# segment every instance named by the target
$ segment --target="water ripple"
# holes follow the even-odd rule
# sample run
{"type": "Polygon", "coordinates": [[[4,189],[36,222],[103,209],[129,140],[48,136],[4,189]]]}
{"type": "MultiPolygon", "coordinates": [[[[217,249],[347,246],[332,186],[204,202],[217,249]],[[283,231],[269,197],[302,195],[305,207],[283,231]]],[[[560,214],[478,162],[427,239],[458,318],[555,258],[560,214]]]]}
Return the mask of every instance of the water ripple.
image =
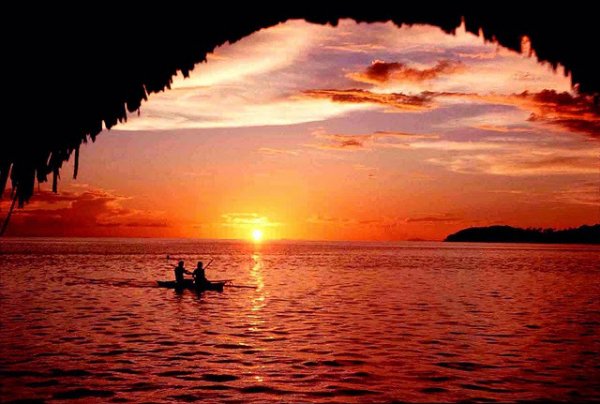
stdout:
{"type": "Polygon", "coordinates": [[[258,249],[242,243],[159,240],[8,240],[2,244],[2,275],[0,293],[0,401],[149,402],[384,402],[586,402],[600,399],[600,271],[600,251],[597,247],[512,245],[450,245],[438,243],[367,244],[363,243],[267,243],[258,249]],[[192,261],[200,255],[213,256],[216,262],[207,275],[217,278],[235,278],[238,285],[260,285],[258,289],[226,288],[223,293],[178,291],[156,288],[154,280],[172,276],[163,266],[166,253],[192,261]],[[86,262],[81,268],[73,268],[73,262],[86,262]]]}

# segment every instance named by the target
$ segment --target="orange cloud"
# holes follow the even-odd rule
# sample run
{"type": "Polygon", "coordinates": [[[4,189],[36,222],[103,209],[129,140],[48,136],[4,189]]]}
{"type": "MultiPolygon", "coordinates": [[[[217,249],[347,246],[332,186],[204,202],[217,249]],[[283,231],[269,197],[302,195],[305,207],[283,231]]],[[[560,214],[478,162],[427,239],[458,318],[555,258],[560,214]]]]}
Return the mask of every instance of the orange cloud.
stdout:
{"type": "Polygon", "coordinates": [[[550,156],[533,159],[528,161],[518,161],[513,163],[513,167],[514,171],[537,172],[555,171],[568,173],[573,172],[592,172],[594,165],[598,161],[592,156],[550,156]]]}
{"type": "Polygon", "coordinates": [[[362,149],[366,148],[366,144],[372,140],[372,135],[356,135],[334,134],[321,134],[317,136],[328,141],[325,143],[321,143],[317,145],[314,145],[314,147],[327,150],[330,149],[353,150],[362,149]]]}
{"type": "Polygon", "coordinates": [[[428,159],[428,162],[446,167],[450,171],[469,174],[481,173],[497,175],[519,176],[546,175],[594,174],[598,172],[598,166],[597,155],[594,155],[595,150],[587,151],[581,151],[547,148],[534,152],[526,145],[521,145],[519,148],[496,153],[488,152],[483,152],[472,154],[447,155],[428,159]]]}
{"type": "Polygon", "coordinates": [[[345,226],[352,225],[356,223],[354,220],[345,218],[334,217],[323,215],[315,215],[308,218],[306,222],[313,224],[328,225],[332,225],[345,226]]]}
{"type": "Polygon", "coordinates": [[[489,50],[491,51],[481,52],[476,52],[478,51],[470,52],[459,52],[455,55],[462,58],[480,60],[488,60],[497,58],[499,54],[498,50],[489,50]]]}
{"type": "Polygon", "coordinates": [[[335,51],[340,52],[363,53],[367,53],[385,50],[385,46],[381,44],[367,43],[358,43],[346,42],[342,42],[337,44],[326,45],[322,47],[325,50],[335,51]]]}
{"type": "Polygon", "coordinates": [[[355,164],[354,163],[353,168],[358,171],[368,172],[370,176],[371,176],[375,175],[373,173],[379,170],[377,167],[368,166],[363,164],[355,164]]]}
{"type": "Polygon", "coordinates": [[[390,106],[403,111],[410,112],[414,112],[426,110],[433,108],[433,93],[425,92],[414,95],[399,93],[376,93],[368,90],[356,89],[339,90],[337,89],[325,89],[321,90],[307,90],[302,93],[308,96],[316,98],[324,98],[339,103],[352,103],[356,104],[365,103],[377,104],[390,106]]]}
{"type": "Polygon", "coordinates": [[[370,134],[330,134],[318,132],[312,134],[317,138],[326,141],[315,145],[313,144],[308,146],[326,150],[344,150],[351,151],[363,149],[371,149],[374,147],[384,147],[405,148],[409,147],[408,141],[414,139],[438,139],[438,135],[419,134],[415,134],[403,132],[389,131],[377,131],[370,134]],[[392,140],[402,139],[401,143],[392,140]]]}
{"type": "Polygon", "coordinates": [[[463,218],[458,217],[451,215],[445,214],[447,215],[437,215],[410,217],[405,220],[405,223],[427,223],[431,224],[440,223],[451,223],[458,222],[463,220],[463,218]]]}
{"type": "Polygon", "coordinates": [[[482,124],[472,126],[475,128],[486,131],[495,132],[505,133],[526,132],[530,132],[532,128],[528,128],[523,126],[519,126],[511,125],[513,126],[505,125],[482,124]]]}
{"type": "Polygon", "coordinates": [[[596,207],[600,207],[600,182],[588,181],[582,182],[580,182],[572,185],[567,188],[560,190],[554,192],[554,196],[557,201],[567,203],[581,205],[587,205],[596,207]]]}
{"type": "Polygon", "coordinates": [[[354,219],[328,216],[324,215],[313,215],[306,220],[308,223],[322,225],[345,226],[379,226],[385,221],[380,219],[354,219]]]}
{"type": "Polygon", "coordinates": [[[573,95],[567,92],[558,92],[554,90],[546,89],[539,92],[531,93],[526,91],[521,93],[508,95],[496,94],[452,93],[431,93],[431,97],[442,96],[446,97],[465,98],[470,100],[487,102],[491,104],[500,104],[514,106],[532,113],[527,121],[542,123],[560,127],[568,131],[586,134],[596,137],[600,137],[600,113],[599,104],[595,102],[593,96],[581,95],[573,95]]]}
{"type": "Polygon", "coordinates": [[[223,220],[222,225],[228,227],[233,227],[242,228],[255,226],[262,227],[274,227],[281,226],[282,223],[274,222],[270,221],[268,217],[260,215],[256,213],[228,213],[222,215],[223,220]]]}
{"type": "Polygon", "coordinates": [[[541,122],[560,126],[570,131],[589,134],[595,137],[600,137],[600,113],[599,104],[595,102],[591,96],[579,95],[572,95],[566,92],[559,93],[554,90],[544,90],[541,92],[533,94],[523,93],[518,96],[533,103],[537,111],[530,116],[529,121],[536,122],[541,122]]]}
{"type": "Polygon", "coordinates": [[[442,75],[451,74],[462,70],[466,67],[460,62],[449,60],[439,60],[436,65],[430,68],[422,69],[407,66],[406,64],[398,62],[387,62],[376,60],[363,72],[349,73],[347,77],[359,82],[374,84],[379,84],[391,81],[402,81],[421,82],[435,79],[442,75]]]}
{"type": "Polygon", "coordinates": [[[319,225],[332,226],[339,228],[352,227],[359,226],[364,229],[392,230],[408,226],[441,226],[455,224],[463,221],[463,218],[450,214],[434,214],[430,215],[426,215],[402,218],[397,217],[379,218],[367,219],[349,218],[321,215],[314,215],[307,219],[307,223],[319,225]]]}
{"type": "Polygon", "coordinates": [[[137,228],[140,234],[152,228],[164,228],[169,226],[160,212],[153,212],[123,207],[121,203],[125,198],[100,189],[89,189],[80,193],[74,192],[64,192],[58,195],[48,192],[39,193],[34,203],[21,210],[16,210],[11,219],[11,223],[7,231],[7,235],[18,236],[108,236],[135,233],[137,228]]]}
{"type": "Polygon", "coordinates": [[[258,152],[265,155],[291,155],[295,156],[299,154],[297,151],[292,150],[280,149],[266,147],[262,147],[258,149],[258,152]]]}
{"type": "MultiPolygon", "coordinates": [[[[435,92],[425,91],[418,94],[388,93],[378,93],[367,90],[357,89],[340,90],[334,89],[308,90],[303,93],[309,96],[319,98],[328,98],[335,102],[346,103],[368,103],[384,105],[398,109],[404,112],[430,110],[438,106],[435,100],[444,99],[464,99],[473,101],[514,106],[523,110],[532,112],[527,121],[542,123],[560,127],[564,130],[591,135],[593,137],[600,137],[600,113],[599,104],[595,102],[593,96],[581,95],[573,95],[567,92],[560,92],[546,89],[536,93],[524,92],[517,94],[488,94],[449,92],[435,92]]],[[[485,130],[495,130],[492,126],[483,124],[485,130]]],[[[498,131],[505,131],[501,128],[494,128],[498,131]]]]}

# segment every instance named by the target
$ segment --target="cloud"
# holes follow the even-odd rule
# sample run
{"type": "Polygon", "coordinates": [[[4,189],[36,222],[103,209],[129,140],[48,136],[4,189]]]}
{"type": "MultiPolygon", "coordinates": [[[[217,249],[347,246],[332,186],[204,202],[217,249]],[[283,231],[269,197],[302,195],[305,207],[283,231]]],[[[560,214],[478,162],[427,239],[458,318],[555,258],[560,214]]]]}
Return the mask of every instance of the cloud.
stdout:
{"type": "Polygon", "coordinates": [[[355,220],[343,218],[329,216],[323,215],[313,215],[306,220],[307,222],[312,224],[337,225],[351,225],[355,224],[355,220]]]}
{"type": "Polygon", "coordinates": [[[568,187],[554,192],[553,194],[555,199],[560,202],[581,205],[588,205],[600,209],[600,181],[596,182],[592,181],[580,181],[577,183],[573,184],[568,187]]]}
{"type": "Polygon", "coordinates": [[[372,134],[378,138],[387,138],[410,139],[439,139],[439,135],[433,134],[419,134],[406,132],[396,131],[376,131],[372,134]]]}
{"type": "Polygon", "coordinates": [[[418,94],[412,95],[400,93],[376,93],[368,90],[358,89],[347,89],[343,90],[337,89],[324,89],[320,90],[307,90],[302,93],[309,97],[321,99],[328,99],[336,103],[349,104],[376,104],[388,106],[407,112],[417,112],[431,109],[434,107],[433,100],[433,93],[425,92],[418,94]]]}
{"type": "Polygon", "coordinates": [[[595,105],[591,96],[583,95],[573,95],[567,92],[558,92],[554,90],[546,89],[540,92],[531,94],[524,92],[518,95],[524,99],[531,98],[541,106],[544,110],[551,111],[561,111],[563,114],[568,112],[578,114],[593,113],[597,114],[599,112],[597,104],[595,105]]]}
{"type": "Polygon", "coordinates": [[[129,208],[122,206],[122,202],[128,198],[115,195],[105,190],[90,188],[82,192],[63,192],[59,195],[44,191],[37,194],[35,200],[23,209],[19,209],[14,212],[7,234],[17,236],[104,236],[132,232],[124,229],[138,228],[142,229],[155,228],[164,228],[169,226],[162,213],[129,208]]]}
{"type": "Polygon", "coordinates": [[[495,153],[480,152],[473,154],[459,154],[430,158],[426,161],[444,167],[451,171],[466,174],[486,174],[515,176],[548,175],[598,174],[598,161],[597,150],[584,150],[550,149],[534,151],[524,146],[510,150],[500,150],[495,153]]]}
{"type": "Polygon", "coordinates": [[[308,223],[320,225],[340,227],[352,227],[361,226],[365,228],[385,229],[389,230],[411,225],[419,226],[428,225],[438,225],[451,224],[463,221],[463,218],[450,214],[432,214],[404,218],[392,217],[382,218],[364,219],[346,218],[323,215],[314,215],[306,219],[308,223]]]}
{"type": "Polygon", "coordinates": [[[507,189],[503,190],[502,189],[498,190],[490,190],[486,192],[495,193],[505,194],[516,195],[528,195],[525,190],[521,190],[507,189]]]}
{"type": "Polygon", "coordinates": [[[334,134],[319,134],[317,137],[326,141],[316,144],[311,144],[309,146],[324,150],[343,150],[350,151],[363,149],[367,149],[367,143],[371,142],[372,138],[372,135],[356,135],[334,134]]]}
{"type": "Polygon", "coordinates": [[[343,42],[342,42],[338,42],[340,43],[327,45],[322,46],[322,49],[330,51],[342,52],[359,53],[363,53],[365,54],[373,52],[377,52],[387,49],[384,45],[380,44],[370,43],[343,42]]]}
{"type": "MultiPolygon", "coordinates": [[[[514,106],[530,113],[528,122],[557,126],[566,131],[587,134],[597,138],[600,137],[600,115],[597,107],[592,97],[581,95],[572,95],[568,93],[559,93],[553,90],[545,90],[539,93],[531,93],[525,92],[518,94],[503,95],[499,94],[485,94],[450,92],[431,92],[427,91],[412,95],[400,93],[376,93],[368,90],[356,89],[343,90],[328,89],[324,90],[308,90],[303,94],[318,98],[328,98],[335,103],[353,103],[357,104],[366,103],[384,105],[405,112],[417,112],[434,109],[440,105],[439,100],[465,99],[477,102],[514,106]]],[[[479,129],[502,132],[524,132],[532,130],[522,125],[503,126],[484,124],[478,125],[479,129]]]]}
{"type": "Polygon", "coordinates": [[[422,223],[426,224],[445,223],[453,223],[458,222],[463,220],[463,218],[447,214],[442,215],[437,215],[419,216],[406,218],[404,222],[407,223],[422,223]]]}
{"type": "Polygon", "coordinates": [[[370,150],[374,148],[407,148],[409,145],[409,141],[417,139],[438,139],[438,135],[422,134],[417,134],[395,131],[378,131],[368,134],[331,134],[325,133],[320,130],[312,133],[314,137],[320,140],[320,143],[307,145],[311,147],[326,150],[343,150],[347,151],[366,150],[370,150]]]}
{"type": "Polygon", "coordinates": [[[588,134],[593,137],[600,138],[600,119],[597,118],[593,119],[586,119],[582,117],[578,118],[574,117],[569,118],[557,116],[549,116],[544,114],[540,115],[532,113],[528,120],[531,122],[539,122],[558,126],[563,128],[570,132],[574,132],[588,134]]]}
{"type": "Polygon", "coordinates": [[[310,146],[318,148],[349,151],[372,150],[379,148],[396,148],[408,151],[420,151],[424,153],[434,153],[424,157],[427,162],[442,166],[451,171],[466,174],[486,174],[519,176],[547,174],[551,175],[586,174],[597,173],[600,148],[590,147],[583,149],[572,139],[565,139],[556,134],[544,136],[543,140],[526,137],[487,137],[483,140],[474,139],[456,140],[441,138],[437,135],[415,134],[400,132],[375,132],[371,134],[330,134],[319,132],[313,135],[322,142],[310,146]]]}
{"type": "MultiPolygon", "coordinates": [[[[572,94],[568,92],[559,92],[549,89],[545,89],[541,91],[532,93],[525,91],[521,93],[504,95],[499,94],[437,93],[430,93],[433,98],[437,96],[452,98],[463,98],[495,104],[500,104],[514,106],[530,113],[527,121],[533,123],[540,123],[553,126],[571,132],[586,134],[596,138],[600,138],[600,106],[594,100],[593,96],[572,94]]],[[[527,131],[527,128],[516,126],[506,127],[507,131],[527,131]]],[[[488,125],[487,130],[493,128],[488,125]]]]}
{"type": "Polygon", "coordinates": [[[421,141],[408,143],[406,146],[412,149],[426,149],[444,151],[467,151],[490,150],[494,149],[499,150],[505,149],[510,146],[500,142],[478,141],[458,141],[440,140],[438,141],[421,141]]]}
{"type": "Polygon", "coordinates": [[[345,218],[323,215],[313,215],[306,220],[308,223],[322,225],[345,226],[377,226],[381,225],[384,221],[380,219],[363,219],[359,220],[354,218],[345,218]]]}
{"type": "Polygon", "coordinates": [[[152,131],[200,128],[220,128],[289,125],[318,121],[341,115],[354,109],[365,109],[365,105],[336,104],[323,100],[308,99],[292,96],[307,88],[311,88],[318,79],[322,84],[325,77],[320,77],[315,61],[324,59],[314,53],[325,37],[335,36],[336,30],[332,27],[310,24],[304,21],[293,20],[257,32],[234,43],[223,45],[207,56],[207,62],[196,65],[189,78],[179,75],[175,77],[169,91],[151,95],[142,107],[140,116],[131,113],[126,122],[118,125],[116,129],[126,131],[152,131]],[[298,66],[303,66],[301,74],[298,66]]]}
{"type": "Polygon", "coordinates": [[[375,172],[379,170],[377,167],[367,166],[363,164],[355,164],[352,166],[355,170],[360,171],[371,173],[375,172]]]}
{"type": "MultiPolygon", "coordinates": [[[[27,206],[31,209],[46,207],[50,208],[56,205],[64,206],[64,202],[70,202],[76,200],[79,196],[77,193],[65,191],[58,194],[44,190],[40,190],[39,192],[36,192],[35,197],[27,206]]],[[[11,199],[9,190],[6,190],[0,203],[3,205],[6,201],[11,199]]]]}
{"type": "Polygon", "coordinates": [[[258,149],[258,152],[265,155],[291,155],[296,156],[300,153],[294,150],[281,149],[265,147],[262,147],[258,149]]]}
{"type": "Polygon", "coordinates": [[[505,125],[483,124],[482,124],[472,126],[477,129],[486,131],[495,132],[507,133],[526,132],[531,132],[533,128],[524,127],[526,126],[512,125],[505,125]]]}
{"type": "Polygon", "coordinates": [[[133,117],[126,123],[115,128],[125,131],[159,131],[189,129],[228,128],[292,125],[321,121],[340,116],[353,111],[368,109],[368,104],[333,103],[329,100],[287,95],[260,94],[270,90],[264,88],[254,89],[241,87],[229,88],[218,87],[194,91],[190,90],[179,96],[172,92],[153,95],[153,103],[143,107],[140,118],[133,117]]]}
{"type": "Polygon", "coordinates": [[[488,94],[466,93],[430,93],[430,97],[462,98],[487,103],[514,106],[530,113],[528,122],[545,124],[561,128],[568,131],[586,134],[596,138],[600,138],[600,108],[591,95],[574,95],[568,92],[559,92],[549,89],[545,89],[541,91],[532,93],[527,91],[514,94],[488,94]]]}
{"type": "Polygon", "coordinates": [[[558,75],[535,60],[490,43],[460,28],[452,36],[435,27],[419,25],[397,27],[392,23],[362,24],[349,20],[340,21],[337,27],[316,25],[304,21],[292,20],[257,32],[234,43],[222,45],[207,57],[207,62],[198,64],[185,81],[181,75],[175,78],[170,91],[152,95],[142,107],[140,118],[133,113],[126,122],[118,126],[118,130],[138,130],[153,131],[198,128],[225,128],[276,125],[290,125],[328,120],[359,110],[364,111],[376,105],[386,105],[405,112],[434,108],[431,97],[422,98],[425,89],[436,93],[450,91],[480,93],[487,91],[507,94],[524,90],[537,91],[544,88],[570,89],[569,78],[558,75]],[[366,93],[346,94],[314,94],[311,98],[296,96],[306,89],[325,88],[345,88],[361,87],[366,93]],[[387,90],[385,96],[364,88],[371,85],[387,90]],[[358,65],[366,68],[349,73],[348,67],[358,65]],[[394,88],[393,83],[400,83],[399,88],[394,88]]]}
{"type": "MultiPolygon", "coordinates": [[[[486,94],[459,92],[440,92],[424,91],[418,94],[390,93],[380,93],[362,89],[325,89],[323,90],[308,90],[303,94],[317,98],[329,98],[332,102],[340,103],[361,104],[365,103],[388,106],[403,112],[419,112],[433,109],[453,100],[464,100],[479,103],[513,106],[530,113],[527,122],[551,125],[567,131],[586,134],[596,138],[600,138],[600,111],[592,96],[578,95],[546,89],[535,93],[525,92],[513,94],[486,94]]],[[[476,126],[480,129],[505,132],[524,132],[532,130],[521,124],[513,124],[506,126],[482,123],[476,126]]]]}
{"type": "Polygon", "coordinates": [[[573,171],[580,172],[581,170],[584,172],[595,172],[593,171],[587,171],[592,167],[590,163],[598,163],[598,161],[592,157],[586,156],[558,156],[543,156],[526,161],[515,162],[513,165],[514,169],[528,171],[533,170],[535,171],[540,170],[544,171],[548,170],[559,170],[565,172],[573,171]]]}
{"type": "Polygon", "coordinates": [[[467,59],[484,60],[489,60],[498,58],[499,54],[497,49],[482,52],[475,49],[469,52],[456,52],[456,56],[467,59]]]}
{"type": "Polygon", "coordinates": [[[347,77],[355,81],[372,84],[379,84],[391,81],[402,82],[406,81],[411,82],[421,82],[435,79],[442,75],[447,75],[464,70],[465,65],[458,61],[446,60],[439,60],[436,65],[430,68],[421,69],[407,66],[406,64],[398,62],[386,62],[379,60],[374,60],[366,70],[362,72],[349,73],[347,77]]]}
{"type": "Polygon", "coordinates": [[[318,25],[308,24],[302,21],[295,20],[266,29],[261,30],[234,43],[228,43],[221,46],[207,56],[207,62],[196,65],[189,78],[184,78],[181,74],[176,77],[170,88],[177,89],[193,89],[246,81],[254,77],[271,73],[286,67],[298,60],[319,40],[327,28],[318,25]]]}
{"type": "Polygon", "coordinates": [[[243,228],[256,226],[257,227],[274,227],[281,226],[282,223],[270,221],[267,216],[261,216],[256,213],[228,213],[222,215],[223,222],[221,223],[223,226],[230,227],[243,228]]]}
{"type": "Polygon", "coordinates": [[[592,135],[593,137],[600,138],[600,108],[598,104],[594,102],[593,97],[585,95],[573,95],[567,92],[559,92],[547,89],[540,92],[531,94],[526,92],[516,95],[525,102],[525,107],[529,107],[534,110],[529,118],[530,122],[540,122],[559,126],[569,131],[577,132],[592,135]]]}

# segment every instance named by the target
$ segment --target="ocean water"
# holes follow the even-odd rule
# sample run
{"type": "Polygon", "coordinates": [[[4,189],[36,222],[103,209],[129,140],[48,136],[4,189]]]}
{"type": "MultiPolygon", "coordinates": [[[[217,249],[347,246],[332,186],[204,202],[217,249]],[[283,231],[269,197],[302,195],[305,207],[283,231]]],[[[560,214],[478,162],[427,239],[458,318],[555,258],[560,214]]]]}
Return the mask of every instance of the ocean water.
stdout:
{"type": "Polygon", "coordinates": [[[267,243],[257,246],[240,242],[179,240],[105,239],[4,239],[0,241],[0,400],[37,399],[53,402],[250,402],[419,402],[551,400],[600,400],[600,247],[555,245],[404,243],[267,243]],[[256,288],[228,287],[222,292],[198,293],[157,288],[154,280],[173,278],[166,255],[184,258],[190,270],[197,259],[215,259],[207,271],[208,279],[234,279],[234,285],[256,288]]]}

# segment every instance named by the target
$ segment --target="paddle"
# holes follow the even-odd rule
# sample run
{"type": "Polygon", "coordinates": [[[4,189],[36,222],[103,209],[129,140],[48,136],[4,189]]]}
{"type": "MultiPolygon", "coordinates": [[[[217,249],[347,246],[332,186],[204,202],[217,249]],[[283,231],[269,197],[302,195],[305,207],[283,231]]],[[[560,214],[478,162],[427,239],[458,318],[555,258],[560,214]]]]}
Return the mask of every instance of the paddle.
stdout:
{"type": "MultiPolygon", "coordinates": [[[[182,259],[172,257],[168,254],[167,253],[166,258],[168,264],[170,259],[171,260],[174,259],[178,261],[182,261],[182,259]]],[[[205,266],[204,267],[205,270],[214,260],[215,259],[210,259],[209,263],[205,266]]]]}
{"type": "Polygon", "coordinates": [[[226,284],[226,285],[229,289],[230,287],[237,288],[244,288],[253,289],[257,289],[257,286],[246,285],[242,285],[226,284]]]}
{"type": "Polygon", "coordinates": [[[231,287],[236,288],[240,288],[257,289],[257,286],[251,285],[238,285],[231,283],[235,280],[231,279],[229,280],[223,280],[221,281],[226,283],[225,284],[228,288],[231,287]]]}

